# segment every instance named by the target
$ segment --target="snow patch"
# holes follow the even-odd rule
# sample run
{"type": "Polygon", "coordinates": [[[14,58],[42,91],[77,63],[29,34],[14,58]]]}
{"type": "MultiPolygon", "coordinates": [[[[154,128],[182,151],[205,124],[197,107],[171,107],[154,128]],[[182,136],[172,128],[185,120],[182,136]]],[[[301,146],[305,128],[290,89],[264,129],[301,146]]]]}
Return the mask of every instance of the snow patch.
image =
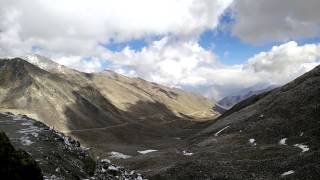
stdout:
{"type": "Polygon", "coordinates": [[[20,141],[22,145],[27,146],[28,146],[34,143],[30,140],[30,137],[38,137],[39,134],[38,134],[42,129],[43,128],[39,128],[33,125],[33,122],[25,118],[21,115],[14,115],[12,116],[14,121],[21,121],[21,120],[25,121],[20,124],[23,126],[28,126],[27,128],[21,129],[17,131],[19,133],[24,135],[18,139],[20,140],[20,141]]]}
{"type": "Polygon", "coordinates": [[[295,171],[291,170],[288,171],[283,173],[282,172],[281,176],[285,176],[295,173],[295,171]]]}
{"type": "Polygon", "coordinates": [[[32,134],[34,132],[39,132],[42,130],[37,127],[32,125],[27,128],[19,130],[18,132],[22,134],[32,134]]]}
{"type": "Polygon", "coordinates": [[[104,174],[106,171],[102,166],[101,170],[104,174]]]}
{"type": "Polygon", "coordinates": [[[20,140],[21,144],[25,146],[28,146],[34,143],[28,138],[30,137],[24,136],[20,138],[20,140]]]}
{"type": "Polygon", "coordinates": [[[255,139],[251,138],[250,140],[249,138],[249,143],[253,145],[254,146],[256,146],[257,145],[255,139]]]}
{"type": "Polygon", "coordinates": [[[62,65],[60,65],[52,61],[45,57],[39,55],[33,54],[35,55],[28,55],[24,57],[21,57],[25,60],[34,65],[39,67],[40,68],[44,70],[48,70],[57,69],[62,65]]]}
{"type": "Polygon", "coordinates": [[[25,123],[21,123],[21,125],[26,126],[31,126],[33,124],[30,122],[23,122],[25,123]]]}
{"type": "Polygon", "coordinates": [[[64,145],[65,144],[69,146],[71,145],[71,144],[68,137],[63,137],[64,141],[64,145]]]}
{"type": "Polygon", "coordinates": [[[138,151],[137,152],[141,154],[148,154],[149,153],[158,151],[159,150],[155,150],[149,149],[151,150],[138,151]]]}
{"type": "Polygon", "coordinates": [[[36,132],[32,132],[31,135],[35,137],[38,137],[39,134],[36,132]]]}
{"type": "Polygon", "coordinates": [[[118,171],[118,168],[112,165],[111,165],[107,168],[110,170],[118,171]]]}
{"type": "Polygon", "coordinates": [[[302,153],[308,151],[309,151],[310,148],[306,145],[300,144],[296,144],[293,146],[298,147],[301,149],[302,149],[302,153]]]}
{"type": "Polygon", "coordinates": [[[43,180],[63,180],[63,178],[58,177],[54,175],[50,175],[52,176],[46,176],[42,177],[45,179],[43,180]]]}
{"type": "Polygon", "coordinates": [[[188,152],[184,150],[183,152],[182,150],[183,155],[186,156],[192,156],[194,154],[190,152],[188,152]]]}
{"type": "Polygon", "coordinates": [[[101,162],[109,163],[110,165],[111,161],[108,159],[102,159],[101,162]]]}
{"type": "Polygon", "coordinates": [[[216,133],[215,132],[214,136],[218,136],[221,132],[230,127],[231,126],[227,126],[223,128],[216,133]]]}
{"type": "Polygon", "coordinates": [[[284,138],[280,140],[279,143],[281,145],[287,145],[286,142],[287,138],[284,138]]]}
{"type": "Polygon", "coordinates": [[[130,155],[126,155],[119,152],[115,152],[113,151],[109,153],[111,155],[109,157],[113,159],[127,159],[132,157],[130,155]]]}
{"type": "Polygon", "coordinates": [[[87,147],[83,147],[83,150],[88,151],[92,148],[87,147]]]}

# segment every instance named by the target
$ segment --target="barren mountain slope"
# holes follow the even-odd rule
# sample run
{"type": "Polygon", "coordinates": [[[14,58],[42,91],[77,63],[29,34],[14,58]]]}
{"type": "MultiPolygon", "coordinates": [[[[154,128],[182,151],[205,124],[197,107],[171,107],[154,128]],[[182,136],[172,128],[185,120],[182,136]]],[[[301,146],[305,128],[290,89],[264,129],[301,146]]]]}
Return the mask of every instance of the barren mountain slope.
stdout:
{"type": "Polygon", "coordinates": [[[47,59],[43,61],[40,56],[34,56],[32,60],[28,59],[32,64],[20,58],[0,60],[0,110],[4,111],[25,114],[75,138],[83,144],[102,156],[106,156],[111,151],[120,151],[127,153],[136,154],[138,150],[151,147],[159,149],[178,145],[181,142],[173,137],[186,136],[195,130],[187,128],[195,122],[217,117],[218,113],[210,111],[212,104],[200,96],[148,82],[140,79],[125,77],[112,72],[105,72],[97,74],[90,74],[79,72],[57,64],[47,59]]]}
{"type": "Polygon", "coordinates": [[[119,108],[125,111],[129,110],[134,104],[140,103],[141,106],[134,110],[142,116],[162,116],[162,115],[157,106],[151,107],[147,104],[154,103],[160,103],[166,105],[167,108],[177,116],[182,117],[201,118],[205,118],[217,116],[219,114],[207,108],[214,106],[209,100],[201,96],[174,88],[170,88],[154,83],[149,82],[139,78],[129,78],[111,71],[106,71],[96,74],[92,74],[91,78],[103,95],[119,108]]]}
{"type": "Polygon", "coordinates": [[[146,116],[162,117],[167,113],[157,106],[162,103],[169,110],[177,116],[182,117],[189,117],[197,119],[201,118],[216,117],[219,113],[209,110],[215,105],[207,99],[201,96],[174,88],[170,88],[154,83],[149,82],[139,78],[130,78],[108,70],[100,73],[83,73],[66,67],[53,62],[46,58],[38,55],[32,55],[24,58],[31,63],[47,71],[55,74],[74,83],[91,86],[95,88],[116,107],[124,111],[130,112],[130,115],[139,118],[146,118],[146,116]],[[156,106],[149,106],[153,104],[156,106]]]}
{"type": "Polygon", "coordinates": [[[318,179],[320,175],[320,99],[320,65],[311,71],[282,87],[260,95],[253,96],[246,100],[239,103],[198,134],[189,139],[189,151],[195,153],[187,159],[182,159],[164,170],[160,171],[157,175],[153,175],[151,179],[165,179],[169,177],[173,179],[288,179],[318,179]]]}
{"type": "Polygon", "coordinates": [[[14,59],[10,60],[0,60],[0,85],[1,93],[0,97],[1,103],[1,109],[15,111],[27,114],[32,114],[33,116],[43,120],[47,125],[52,126],[62,131],[73,129],[98,127],[117,124],[122,122],[120,117],[118,117],[119,113],[107,100],[102,101],[102,96],[98,91],[91,87],[84,84],[84,87],[80,84],[66,80],[54,74],[52,74],[33,65],[21,59],[14,59]]]}

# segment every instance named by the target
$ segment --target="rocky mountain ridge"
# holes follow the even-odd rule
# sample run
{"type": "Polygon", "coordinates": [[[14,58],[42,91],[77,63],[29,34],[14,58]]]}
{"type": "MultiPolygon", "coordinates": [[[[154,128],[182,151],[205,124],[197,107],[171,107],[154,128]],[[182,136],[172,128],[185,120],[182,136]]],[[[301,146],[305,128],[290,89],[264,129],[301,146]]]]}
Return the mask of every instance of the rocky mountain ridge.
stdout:
{"type": "MultiPolygon", "coordinates": [[[[47,59],[38,65],[39,59],[29,60],[32,64],[22,58],[0,59],[0,111],[5,112],[11,112],[15,114],[23,114],[35,119],[60,132],[78,141],[85,147],[90,148],[90,152],[102,158],[108,158],[114,153],[126,155],[135,158],[144,158],[150,154],[140,154],[149,150],[156,150],[160,152],[180,146],[184,143],[182,139],[199,130],[192,125],[217,117],[220,114],[211,110],[212,103],[203,97],[174,88],[170,88],[140,79],[123,76],[110,71],[93,74],[84,73],[53,63],[47,64],[47,59]]],[[[119,166],[127,163],[118,161],[119,166]]],[[[131,169],[142,169],[137,166],[131,169]]]]}
{"type": "MultiPolygon", "coordinates": [[[[105,72],[98,74],[86,74],[69,70],[62,73],[46,71],[23,60],[0,60],[0,85],[2,94],[0,98],[3,108],[11,110],[15,109],[21,112],[36,112],[37,108],[42,108],[40,113],[59,114],[59,109],[68,118],[64,121],[57,123],[58,119],[52,119],[57,125],[53,128],[48,128],[49,135],[60,140],[60,145],[70,144],[78,149],[78,140],[87,152],[101,159],[110,159],[112,163],[107,160],[99,161],[97,173],[104,177],[113,178],[130,176],[131,172],[126,169],[133,169],[142,174],[148,179],[175,179],[180,180],[205,179],[244,179],[248,180],[263,179],[317,179],[320,175],[319,157],[320,137],[320,93],[320,66],[289,83],[283,86],[264,93],[254,95],[240,102],[217,118],[207,121],[191,117],[180,109],[173,110],[171,106],[178,102],[188,102],[188,94],[181,93],[184,98],[178,99],[180,91],[164,87],[138,79],[133,79],[110,72],[105,72]],[[128,99],[124,101],[120,96],[125,92],[131,92],[128,99]],[[59,138],[60,129],[67,135],[59,138]],[[68,105],[68,109],[62,109],[60,105],[68,105]],[[45,112],[43,106],[52,108],[45,112]],[[113,84],[116,91],[112,91],[110,84],[113,84]],[[133,106],[126,102],[136,102],[133,106]],[[109,95],[115,95],[113,100],[109,95]],[[141,103],[138,99],[144,99],[141,103]],[[127,168],[122,169],[119,165],[127,168]]],[[[36,145],[36,138],[48,136],[40,136],[41,132],[25,118],[26,122],[16,123],[15,118],[0,120],[1,127],[13,139],[18,135],[16,139],[27,152],[37,150],[29,144],[36,145]]],[[[67,162],[77,161],[82,166],[73,169],[72,164],[61,168],[66,169],[70,167],[79,177],[90,178],[86,173],[85,166],[78,154],[76,159],[67,162]]],[[[54,161],[60,159],[55,155],[61,156],[69,153],[64,151],[59,155],[59,149],[48,153],[54,161]]],[[[58,173],[50,167],[50,173],[44,174],[47,178],[58,173]]],[[[136,173],[133,178],[143,178],[136,173]]],[[[45,152],[51,148],[43,148],[45,152]]],[[[47,144],[40,141],[43,145],[47,144]]]]}
{"type": "Polygon", "coordinates": [[[236,105],[221,116],[214,122],[209,122],[203,130],[188,139],[189,149],[193,154],[190,158],[178,161],[172,166],[155,176],[159,179],[165,179],[169,178],[176,179],[256,179],[283,179],[316,180],[320,175],[320,166],[319,162],[320,148],[320,81],[320,65],[309,72],[289,83],[279,88],[258,95],[254,95],[236,105]]]}
{"type": "Polygon", "coordinates": [[[230,109],[236,104],[252,96],[261,94],[265,92],[269,91],[276,88],[278,86],[273,85],[271,86],[269,86],[266,88],[261,89],[257,90],[251,90],[247,91],[244,93],[237,95],[229,96],[225,97],[217,102],[216,105],[217,105],[222,108],[226,110],[230,109]]]}

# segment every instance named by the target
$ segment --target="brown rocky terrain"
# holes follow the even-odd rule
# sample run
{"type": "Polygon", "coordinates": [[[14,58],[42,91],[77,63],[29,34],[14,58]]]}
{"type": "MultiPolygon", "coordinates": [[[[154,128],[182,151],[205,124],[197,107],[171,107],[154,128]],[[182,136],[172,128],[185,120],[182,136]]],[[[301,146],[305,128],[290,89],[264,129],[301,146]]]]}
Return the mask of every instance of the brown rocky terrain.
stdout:
{"type": "MultiPolygon", "coordinates": [[[[173,88],[166,87],[136,78],[130,78],[108,71],[95,74],[82,73],[48,61],[28,60],[34,64],[18,58],[9,60],[0,60],[0,90],[1,110],[16,113],[27,114],[42,122],[79,140],[83,146],[91,148],[90,152],[99,158],[108,158],[114,163],[137,171],[149,179],[177,179],[182,180],[201,179],[317,179],[320,175],[319,153],[320,141],[320,66],[284,86],[253,96],[237,104],[220,116],[215,112],[210,110],[212,104],[202,97],[173,88]]],[[[112,165],[107,163],[98,167],[112,165]]],[[[1,126],[5,130],[10,132],[8,128],[1,126]]]]}
{"type": "Polygon", "coordinates": [[[195,153],[188,158],[179,159],[171,166],[159,171],[158,174],[152,175],[152,179],[200,179],[302,179],[315,180],[319,178],[320,174],[320,149],[320,80],[320,65],[314,69],[282,87],[273,90],[259,95],[255,95],[241,102],[236,105],[213,122],[209,122],[205,128],[195,135],[188,138],[189,152],[195,153]]]}
{"type": "Polygon", "coordinates": [[[220,114],[211,110],[213,103],[201,96],[174,88],[170,88],[137,78],[130,78],[111,71],[90,74],[77,71],[55,63],[46,58],[37,55],[24,58],[4,59],[0,60],[0,110],[9,112],[25,114],[75,138],[81,142],[84,146],[92,148],[98,155],[105,156],[111,151],[122,151],[126,153],[135,153],[139,150],[147,148],[165,148],[173,144],[177,144],[177,140],[172,137],[185,135],[194,130],[184,130],[197,121],[205,121],[216,117],[220,114]]]}

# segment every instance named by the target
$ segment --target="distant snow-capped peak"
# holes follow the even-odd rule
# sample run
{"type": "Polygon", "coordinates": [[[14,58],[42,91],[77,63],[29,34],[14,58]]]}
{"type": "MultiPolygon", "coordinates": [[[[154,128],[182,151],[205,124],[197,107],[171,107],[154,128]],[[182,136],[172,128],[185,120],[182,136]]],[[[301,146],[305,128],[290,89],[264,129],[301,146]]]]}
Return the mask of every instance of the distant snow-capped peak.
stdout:
{"type": "Polygon", "coordinates": [[[49,59],[43,56],[35,54],[31,54],[33,55],[27,55],[23,57],[22,58],[30,63],[35,65],[42,69],[47,70],[47,71],[50,70],[57,69],[62,65],[60,65],[49,59]]]}

